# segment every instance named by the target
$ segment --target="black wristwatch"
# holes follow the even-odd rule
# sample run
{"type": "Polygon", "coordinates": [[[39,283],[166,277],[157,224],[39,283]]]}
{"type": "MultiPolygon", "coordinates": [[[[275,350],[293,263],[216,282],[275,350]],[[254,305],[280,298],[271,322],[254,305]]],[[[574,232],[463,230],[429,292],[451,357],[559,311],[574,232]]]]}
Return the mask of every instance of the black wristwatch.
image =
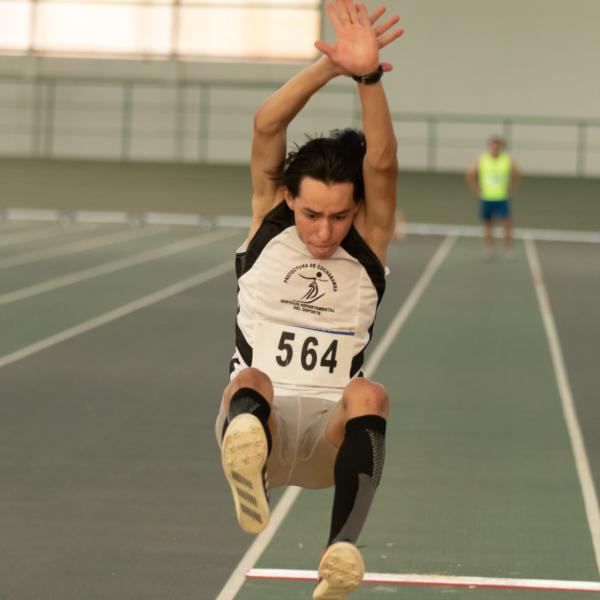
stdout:
{"type": "Polygon", "coordinates": [[[380,64],[375,71],[365,75],[359,76],[354,74],[352,77],[353,80],[359,83],[367,84],[372,84],[378,82],[381,78],[384,72],[382,67],[380,64]]]}

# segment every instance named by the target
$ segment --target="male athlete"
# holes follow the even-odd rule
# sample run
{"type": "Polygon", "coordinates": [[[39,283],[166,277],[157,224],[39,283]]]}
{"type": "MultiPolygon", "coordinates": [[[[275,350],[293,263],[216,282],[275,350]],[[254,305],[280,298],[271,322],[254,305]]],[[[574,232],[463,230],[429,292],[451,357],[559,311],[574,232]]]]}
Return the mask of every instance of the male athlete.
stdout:
{"type": "Polygon", "coordinates": [[[498,136],[491,136],[487,144],[487,152],[482,154],[476,162],[470,166],[466,173],[467,186],[480,198],[480,217],[484,227],[484,257],[489,258],[493,257],[494,245],[493,228],[495,220],[500,220],[504,231],[504,238],[505,254],[511,258],[513,254],[512,223],[510,205],[510,196],[519,184],[523,176],[522,172],[505,150],[504,140],[498,136]]]}
{"type": "Polygon", "coordinates": [[[224,391],[216,428],[225,475],[230,485],[240,526],[249,533],[259,533],[269,520],[268,486],[295,485],[310,488],[335,487],[330,534],[319,565],[320,580],[313,594],[313,599],[343,600],[362,582],[364,563],[356,544],[382,474],[388,400],[384,387],[361,376],[364,351],[371,338],[375,315],[385,287],[386,250],[394,232],[397,167],[395,138],[381,77],[393,67],[380,61],[379,50],[401,36],[397,15],[376,26],[385,9],[380,7],[370,17],[364,4],[355,5],[351,0],[338,0],[326,6],[336,35],[334,44],[314,43],[324,56],[295,76],[268,98],[255,115],[251,165],[252,186],[252,222],[246,242],[237,250],[238,302],[235,353],[231,363],[231,381],[224,391]],[[352,130],[333,131],[330,136],[311,139],[286,157],[286,128],[312,95],[333,78],[343,75],[355,78],[362,109],[363,132],[352,130]]]}

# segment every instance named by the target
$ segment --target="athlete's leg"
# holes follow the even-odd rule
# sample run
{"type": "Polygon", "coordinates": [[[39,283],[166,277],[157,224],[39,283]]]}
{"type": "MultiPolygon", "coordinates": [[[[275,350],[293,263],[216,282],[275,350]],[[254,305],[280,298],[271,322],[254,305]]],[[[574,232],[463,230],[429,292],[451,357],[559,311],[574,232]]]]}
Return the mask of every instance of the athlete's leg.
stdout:
{"type": "Polygon", "coordinates": [[[335,489],[330,532],[326,550],[319,565],[321,581],[315,590],[313,598],[343,598],[358,586],[364,573],[364,564],[355,544],[369,512],[383,470],[386,421],[389,408],[388,396],[383,386],[365,379],[355,379],[347,386],[341,399],[330,419],[325,434],[329,442],[339,447],[334,469],[335,489]]]}
{"type": "Polygon", "coordinates": [[[241,371],[228,385],[223,395],[223,404],[228,413],[224,424],[221,451],[223,469],[230,486],[239,523],[243,530],[249,533],[258,533],[265,528],[269,520],[268,491],[266,479],[266,461],[271,448],[272,419],[270,419],[273,396],[273,387],[268,377],[258,369],[248,368],[241,371]]]}
{"type": "Polygon", "coordinates": [[[331,417],[325,432],[328,441],[339,448],[334,470],[335,482],[335,493],[330,534],[328,544],[338,541],[356,542],[367,515],[374,492],[379,482],[383,466],[385,431],[389,407],[387,392],[383,386],[363,378],[358,378],[349,383],[339,403],[331,417]]]}
{"type": "Polygon", "coordinates": [[[273,387],[269,378],[263,371],[249,367],[241,370],[225,389],[223,395],[223,404],[228,416],[224,427],[227,428],[229,422],[237,415],[245,412],[254,413],[263,425],[268,439],[275,426],[275,422],[271,416],[271,408],[273,401],[273,387]]]}

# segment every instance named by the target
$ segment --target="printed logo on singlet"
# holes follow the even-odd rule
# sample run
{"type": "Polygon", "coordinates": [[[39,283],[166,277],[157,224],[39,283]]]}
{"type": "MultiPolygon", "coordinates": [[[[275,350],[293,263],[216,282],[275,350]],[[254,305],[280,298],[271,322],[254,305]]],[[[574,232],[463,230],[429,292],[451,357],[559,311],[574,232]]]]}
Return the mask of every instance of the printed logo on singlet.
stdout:
{"type": "Polygon", "coordinates": [[[281,302],[289,305],[295,310],[319,315],[324,312],[334,313],[335,309],[330,306],[325,306],[323,302],[316,303],[326,296],[337,293],[338,289],[337,281],[329,269],[318,263],[305,263],[294,266],[283,278],[283,284],[289,284],[296,289],[300,288],[300,292],[295,292],[294,297],[286,299],[282,298],[281,302]]]}

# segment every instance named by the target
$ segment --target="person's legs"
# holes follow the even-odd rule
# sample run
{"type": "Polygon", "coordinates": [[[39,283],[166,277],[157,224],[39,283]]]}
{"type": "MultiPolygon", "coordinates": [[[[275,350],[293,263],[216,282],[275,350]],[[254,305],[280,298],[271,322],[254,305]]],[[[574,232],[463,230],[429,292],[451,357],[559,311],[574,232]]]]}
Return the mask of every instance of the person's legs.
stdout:
{"type": "Polygon", "coordinates": [[[266,375],[257,369],[248,368],[241,371],[228,385],[223,395],[223,407],[227,412],[222,434],[221,454],[224,473],[229,483],[233,497],[238,521],[242,529],[249,533],[258,533],[264,529],[268,523],[269,517],[268,494],[265,465],[271,448],[271,434],[274,422],[270,418],[273,399],[273,390],[271,382],[266,375]]]}
{"type": "Polygon", "coordinates": [[[510,204],[510,200],[508,199],[501,203],[499,215],[503,229],[504,235],[504,239],[505,253],[510,257],[513,253],[513,245],[512,224],[510,204]]]}
{"type": "Polygon", "coordinates": [[[490,256],[493,254],[494,248],[493,223],[491,219],[487,219],[489,220],[484,221],[484,249],[486,256],[490,256]]]}
{"type": "Polygon", "coordinates": [[[355,545],[367,517],[382,474],[384,459],[386,422],[389,406],[388,396],[383,386],[365,379],[355,379],[347,386],[341,399],[330,419],[325,434],[328,441],[339,448],[334,469],[335,489],[330,532],[326,550],[318,567],[321,580],[313,595],[313,599],[342,599],[359,585],[364,573],[364,564],[361,556],[355,545]]]}
{"type": "Polygon", "coordinates": [[[506,218],[502,220],[502,225],[504,233],[504,240],[505,250],[507,254],[512,254],[513,250],[512,222],[510,218],[506,218]]]}
{"type": "Polygon", "coordinates": [[[491,258],[493,254],[494,250],[493,223],[492,216],[493,208],[493,204],[488,201],[480,200],[480,217],[483,225],[484,241],[484,254],[485,258],[491,258]]]}
{"type": "Polygon", "coordinates": [[[492,211],[489,213],[492,219],[497,219],[500,223],[502,227],[505,253],[508,256],[512,256],[513,252],[513,243],[512,226],[510,204],[509,198],[504,200],[500,200],[489,203],[492,211]]]}

